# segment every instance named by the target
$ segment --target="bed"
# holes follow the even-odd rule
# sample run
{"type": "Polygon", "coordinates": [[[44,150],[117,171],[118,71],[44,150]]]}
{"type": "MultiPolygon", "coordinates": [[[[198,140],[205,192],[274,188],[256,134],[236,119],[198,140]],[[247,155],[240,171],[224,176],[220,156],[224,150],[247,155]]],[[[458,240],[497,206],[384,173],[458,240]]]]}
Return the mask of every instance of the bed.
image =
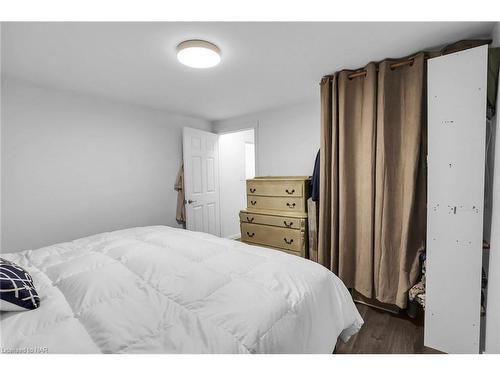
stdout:
{"type": "Polygon", "coordinates": [[[19,264],[31,273],[41,299],[41,306],[35,310],[20,312],[2,312],[0,316],[1,347],[7,352],[21,349],[53,353],[332,353],[339,336],[344,342],[359,330],[363,322],[347,289],[337,277],[321,265],[296,256],[207,234],[162,226],[129,229],[100,234],[35,250],[3,254],[3,258],[19,264]]]}

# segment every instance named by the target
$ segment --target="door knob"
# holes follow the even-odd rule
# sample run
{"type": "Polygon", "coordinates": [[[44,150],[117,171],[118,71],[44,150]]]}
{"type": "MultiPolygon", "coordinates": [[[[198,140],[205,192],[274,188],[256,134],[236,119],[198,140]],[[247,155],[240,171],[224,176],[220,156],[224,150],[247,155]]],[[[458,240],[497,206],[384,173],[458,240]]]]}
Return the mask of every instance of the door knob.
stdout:
{"type": "Polygon", "coordinates": [[[189,204],[195,203],[197,201],[189,199],[187,202],[189,204]]]}

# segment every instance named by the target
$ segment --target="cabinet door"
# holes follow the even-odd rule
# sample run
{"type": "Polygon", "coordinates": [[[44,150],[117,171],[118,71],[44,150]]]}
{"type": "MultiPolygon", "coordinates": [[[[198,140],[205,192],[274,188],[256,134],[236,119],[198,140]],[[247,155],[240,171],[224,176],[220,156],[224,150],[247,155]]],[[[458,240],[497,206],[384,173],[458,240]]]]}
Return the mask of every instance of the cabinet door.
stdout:
{"type": "Polygon", "coordinates": [[[425,328],[425,345],[449,353],[478,353],[480,338],[480,316],[484,183],[486,111],[487,45],[428,60],[428,193],[427,216],[427,270],[425,328]]]}

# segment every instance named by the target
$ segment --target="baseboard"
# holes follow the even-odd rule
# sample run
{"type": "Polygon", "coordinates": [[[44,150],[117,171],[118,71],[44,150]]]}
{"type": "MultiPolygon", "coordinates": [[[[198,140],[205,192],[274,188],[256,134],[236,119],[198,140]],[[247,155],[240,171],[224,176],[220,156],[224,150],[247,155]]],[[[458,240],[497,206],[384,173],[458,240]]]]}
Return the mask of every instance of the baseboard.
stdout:
{"type": "Polygon", "coordinates": [[[240,238],[241,237],[240,233],[235,234],[224,237],[224,238],[231,239],[235,240],[240,238]]]}

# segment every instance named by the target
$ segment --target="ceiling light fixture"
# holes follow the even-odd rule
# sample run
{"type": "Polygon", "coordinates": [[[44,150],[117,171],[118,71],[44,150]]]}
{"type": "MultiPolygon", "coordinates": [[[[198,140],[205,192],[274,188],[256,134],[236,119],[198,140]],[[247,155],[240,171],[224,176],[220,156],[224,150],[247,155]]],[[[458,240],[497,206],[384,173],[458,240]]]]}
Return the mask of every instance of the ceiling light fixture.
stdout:
{"type": "Polygon", "coordinates": [[[210,68],[216,66],[221,61],[220,53],[220,49],[215,45],[209,42],[202,40],[188,40],[180,43],[177,47],[177,59],[183,64],[190,67],[202,69],[205,68],[210,68]]]}

